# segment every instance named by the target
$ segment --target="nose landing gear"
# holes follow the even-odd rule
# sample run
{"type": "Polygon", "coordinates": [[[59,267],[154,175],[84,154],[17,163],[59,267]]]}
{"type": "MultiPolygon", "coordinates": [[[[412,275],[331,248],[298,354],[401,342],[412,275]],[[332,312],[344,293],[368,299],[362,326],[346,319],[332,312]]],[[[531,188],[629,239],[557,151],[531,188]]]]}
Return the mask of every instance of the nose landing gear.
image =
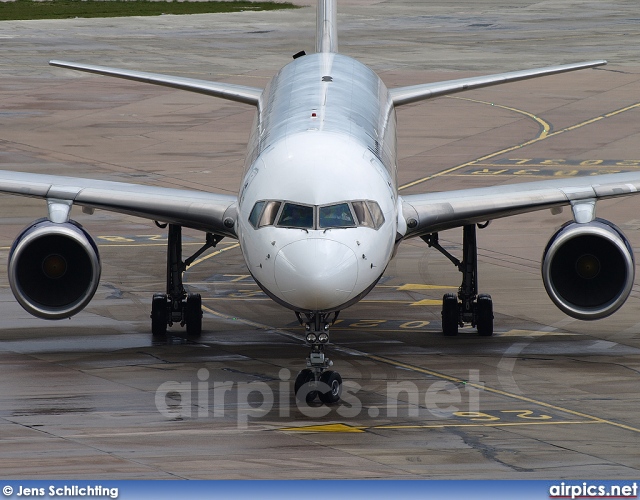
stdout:
{"type": "Polygon", "coordinates": [[[328,369],[333,365],[333,361],[326,357],[324,350],[325,346],[329,341],[329,329],[338,317],[339,312],[331,313],[304,313],[304,319],[302,313],[296,312],[297,320],[305,326],[306,340],[311,347],[311,351],[306,361],[307,367],[297,375],[294,386],[295,395],[298,400],[310,404],[318,398],[325,404],[334,404],[339,401],[342,391],[342,379],[339,373],[328,369]]]}

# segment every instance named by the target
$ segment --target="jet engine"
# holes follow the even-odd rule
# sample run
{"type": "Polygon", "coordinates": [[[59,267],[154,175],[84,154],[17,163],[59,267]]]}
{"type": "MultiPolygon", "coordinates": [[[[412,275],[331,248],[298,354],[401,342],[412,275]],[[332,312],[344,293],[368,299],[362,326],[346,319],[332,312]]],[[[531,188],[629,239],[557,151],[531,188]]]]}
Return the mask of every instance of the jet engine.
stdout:
{"type": "Polygon", "coordinates": [[[70,317],[82,310],[92,298],[98,286],[101,272],[101,265],[97,246],[88,233],[77,222],[55,223],[42,218],[26,228],[17,238],[10,251],[8,262],[8,277],[13,294],[25,310],[38,317],[45,319],[60,319],[70,317]]]}
{"type": "Polygon", "coordinates": [[[608,221],[601,219],[596,219],[592,222],[580,224],[570,221],[558,230],[548,243],[543,255],[542,266],[542,275],[545,287],[550,298],[565,313],[575,318],[583,320],[592,320],[609,316],[623,305],[631,291],[634,281],[635,266],[633,252],[627,239],[617,227],[608,221]]]}

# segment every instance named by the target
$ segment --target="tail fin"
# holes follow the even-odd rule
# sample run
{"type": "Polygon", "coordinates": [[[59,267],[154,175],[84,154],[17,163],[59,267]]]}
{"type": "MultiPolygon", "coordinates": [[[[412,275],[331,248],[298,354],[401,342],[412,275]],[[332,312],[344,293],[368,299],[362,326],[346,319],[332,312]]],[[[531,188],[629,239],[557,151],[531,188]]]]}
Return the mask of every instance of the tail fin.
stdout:
{"type": "Polygon", "coordinates": [[[338,52],[337,20],[337,0],[318,0],[317,7],[317,21],[316,44],[316,52],[327,52],[334,53],[338,52]]]}

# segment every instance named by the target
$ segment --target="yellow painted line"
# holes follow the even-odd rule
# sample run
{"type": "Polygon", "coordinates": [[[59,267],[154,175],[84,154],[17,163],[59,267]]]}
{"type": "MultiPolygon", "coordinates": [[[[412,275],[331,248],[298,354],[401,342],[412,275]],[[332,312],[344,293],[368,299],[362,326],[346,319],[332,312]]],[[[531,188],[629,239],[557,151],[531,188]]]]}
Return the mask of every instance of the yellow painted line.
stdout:
{"type": "Polygon", "coordinates": [[[593,118],[569,127],[567,127],[552,133],[548,133],[543,136],[540,134],[535,138],[520,144],[495,152],[465,163],[422,178],[399,187],[398,190],[402,190],[420,184],[429,180],[449,174],[469,166],[475,165],[479,162],[513,151],[517,150],[536,143],[567,132],[575,130],[598,121],[604,118],[608,118],[627,111],[640,107],[640,102],[636,104],[593,118]]]}
{"type": "Polygon", "coordinates": [[[608,118],[616,115],[630,110],[636,108],[640,107],[640,103],[636,103],[636,104],[614,111],[604,115],[604,117],[608,118]]]}
{"type": "Polygon", "coordinates": [[[390,365],[429,375],[443,380],[447,380],[457,384],[464,384],[475,388],[479,390],[526,402],[572,415],[610,425],[635,432],[640,434],[640,429],[631,426],[593,416],[588,414],[565,408],[531,398],[489,387],[482,384],[473,383],[462,379],[412,365],[373,355],[367,353],[364,357],[390,365]]]}
{"type": "Polygon", "coordinates": [[[317,425],[296,427],[280,428],[279,431],[311,432],[328,432],[351,433],[363,433],[366,427],[352,426],[342,423],[335,423],[333,424],[317,425]]]}
{"type": "Polygon", "coordinates": [[[467,98],[456,96],[447,96],[448,98],[461,100],[483,104],[489,105],[493,107],[496,107],[515,112],[526,116],[531,118],[539,124],[541,128],[541,131],[538,137],[542,138],[546,137],[549,132],[551,128],[551,125],[543,119],[529,112],[515,108],[506,106],[484,101],[467,98]]]}
{"type": "Polygon", "coordinates": [[[410,306],[438,306],[442,305],[442,300],[440,299],[424,299],[419,301],[411,303],[410,306]]]}
{"type": "MultiPolygon", "coordinates": [[[[401,186],[398,189],[399,191],[427,181],[431,179],[449,174],[468,166],[474,165],[479,162],[490,159],[510,151],[515,150],[548,137],[548,131],[551,129],[548,123],[542,120],[543,124],[542,129],[536,138],[532,140],[517,146],[499,151],[465,163],[425,177],[401,186]]],[[[498,105],[498,107],[519,113],[529,117],[534,117],[534,115],[528,112],[514,108],[509,108],[504,106],[498,105]]],[[[446,96],[451,98],[470,101],[489,105],[496,106],[495,104],[483,101],[478,101],[470,99],[450,96],[446,96]]],[[[536,120],[540,125],[540,120],[539,122],[536,116],[536,120]]]]}
{"type": "Polygon", "coordinates": [[[399,291],[403,291],[408,290],[408,291],[427,290],[453,289],[459,288],[456,286],[437,285],[419,284],[405,284],[398,287],[393,287],[399,291]]]}
{"type": "Polygon", "coordinates": [[[374,429],[391,429],[395,430],[412,429],[447,428],[488,427],[528,426],[553,425],[573,425],[596,424],[602,424],[603,422],[592,420],[585,420],[583,421],[567,421],[545,422],[526,422],[504,423],[463,424],[438,424],[416,425],[406,424],[408,425],[384,425],[370,427],[374,429]]]}
{"type": "Polygon", "coordinates": [[[209,259],[222,253],[239,247],[239,243],[234,243],[236,244],[233,244],[228,247],[218,250],[195,261],[189,266],[189,268],[199,264],[209,259]]]}

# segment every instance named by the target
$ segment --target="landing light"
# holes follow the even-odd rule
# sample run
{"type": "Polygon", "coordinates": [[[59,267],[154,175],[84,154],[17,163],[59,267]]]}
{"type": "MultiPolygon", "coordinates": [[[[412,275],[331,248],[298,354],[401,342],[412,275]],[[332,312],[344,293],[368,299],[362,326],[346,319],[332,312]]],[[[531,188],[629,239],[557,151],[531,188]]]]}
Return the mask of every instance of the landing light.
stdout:
{"type": "Polygon", "coordinates": [[[325,333],[321,333],[318,337],[318,341],[323,344],[328,342],[329,340],[329,335],[325,333]]]}
{"type": "Polygon", "coordinates": [[[313,333],[309,333],[306,337],[306,341],[309,343],[313,343],[316,342],[317,338],[315,334],[313,333]]]}

